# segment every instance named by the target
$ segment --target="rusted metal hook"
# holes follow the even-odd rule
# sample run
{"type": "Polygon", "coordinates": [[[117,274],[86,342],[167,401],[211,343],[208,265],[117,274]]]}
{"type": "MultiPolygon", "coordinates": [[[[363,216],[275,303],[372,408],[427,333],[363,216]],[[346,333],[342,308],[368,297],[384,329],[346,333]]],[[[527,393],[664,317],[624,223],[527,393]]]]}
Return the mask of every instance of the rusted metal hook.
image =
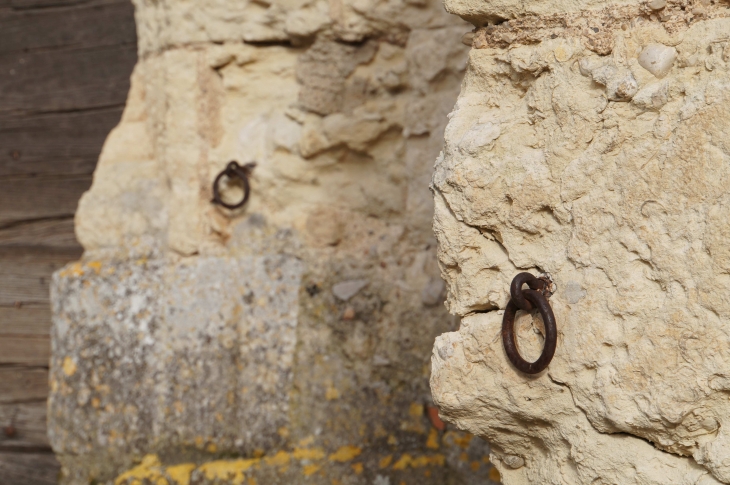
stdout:
{"type": "Polygon", "coordinates": [[[516,368],[522,372],[529,374],[536,374],[547,368],[555,353],[557,342],[557,328],[554,315],[547,299],[551,294],[553,283],[548,277],[538,278],[528,273],[520,273],[514,278],[510,287],[511,298],[504,313],[502,329],[502,338],[505,351],[509,359],[516,368]],[[542,316],[545,329],[545,341],[542,353],[536,361],[531,363],[523,359],[518,351],[514,332],[514,320],[518,310],[532,311],[535,307],[542,316]],[[526,284],[532,289],[526,290],[522,289],[522,284],[526,284]]]}
{"type": "Polygon", "coordinates": [[[228,209],[236,209],[245,205],[249,198],[250,194],[250,188],[249,177],[257,163],[251,162],[244,165],[240,165],[235,161],[229,162],[224,170],[218,174],[213,183],[213,198],[211,202],[215,204],[220,205],[228,209]],[[221,181],[224,176],[230,179],[237,178],[243,183],[244,194],[242,199],[239,203],[231,204],[227,203],[222,200],[219,186],[221,181]]]}

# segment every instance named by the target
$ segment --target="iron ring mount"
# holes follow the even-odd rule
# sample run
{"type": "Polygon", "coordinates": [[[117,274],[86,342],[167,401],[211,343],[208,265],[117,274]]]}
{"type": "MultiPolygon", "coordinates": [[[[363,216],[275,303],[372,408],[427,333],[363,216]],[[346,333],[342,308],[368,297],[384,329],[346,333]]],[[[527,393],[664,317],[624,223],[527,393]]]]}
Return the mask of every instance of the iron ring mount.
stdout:
{"type": "Polygon", "coordinates": [[[529,273],[524,272],[519,274],[514,278],[510,287],[511,298],[504,312],[502,328],[502,339],[506,354],[510,361],[519,371],[529,374],[536,374],[547,368],[555,353],[557,342],[557,328],[555,318],[547,298],[551,295],[551,288],[552,282],[547,278],[538,278],[529,273]],[[515,316],[518,310],[530,312],[536,307],[542,317],[545,329],[545,339],[543,351],[538,359],[533,362],[529,362],[522,358],[517,348],[514,327],[515,316]],[[530,289],[525,290],[521,288],[526,283],[530,289]]]}
{"type": "Polygon", "coordinates": [[[251,162],[244,165],[240,165],[235,161],[229,162],[224,170],[218,174],[213,183],[213,198],[211,202],[231,210],[240,208],[248,201],[250,194],[250,188],[249,177],[257,163],[251,162]],[[220,192],[220,182],[224,176],[230,179],[239,179],[243,185],[244,193],[242,199],[238,203],[230,204],[223,201],[220,192]]]}

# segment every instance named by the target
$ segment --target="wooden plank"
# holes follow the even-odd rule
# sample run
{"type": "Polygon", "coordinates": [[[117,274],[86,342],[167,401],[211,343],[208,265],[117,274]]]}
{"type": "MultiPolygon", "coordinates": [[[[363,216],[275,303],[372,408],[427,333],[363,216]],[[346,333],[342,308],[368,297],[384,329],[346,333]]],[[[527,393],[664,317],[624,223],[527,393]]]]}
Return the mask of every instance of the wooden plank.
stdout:
{"type": "Polygon", "coordinates": [[[39,246],[61,248],[73,248],[80,249],[79,243],[77,242],[74,231],[74,220],[71,216],[62,219],[41,220],[17,223],[4,229],[0,229],[0,247],[9,246],[39,246]]]}
{"type": "Polygon", "coordinates": [[[31,366],[48,366],[50,357],[50,336],[24,336],[4,335],[0,340],[0,364],[19,364],[31,366]]]}
{"type": "Polygon", "coordinates": [[[46,304],[11,306],[0,306],[0,339],[10,334],[32,336],[48,336],[50,332],[51,320],[50,304],[46,304]]]}
{"type": "Polygon", "coordinates": [[[48,369],[44,368],[20,367],[0,367],[0,404],[12,404],[27,403],[35,401],[45,401],[48,396],[48,369]]]}
{"type": "Polygon", "coordinates": [[[129,89],[129,77],[137,58],[135,44],[125,44],[90,48],[8,53],[0,55],[0,92],[4,93],[0,99],[0,111],[38,112],[69,111],[113,106],[124,103],[129,89]]]}
{"type": "Polygon", "coordinates": [[[51,452],[45,453],[0,453],[0,475],[3,485],[55,485],[58,483],[60,471],[60,465],[55,457],[51,452]]]}
{"type": "Polygon", "coordinates": [[[82,194],[90,187],[92,179],[91,175],[79,175],[67,177],[32,177],[12,179],[0,179],[0,227],[23,221],[53,218],[69,217],[74,215],[79,200],[82,194]]]}
{"type": "Polygon", "coordinates": [[[9,5],[15,10],[26,9],[38,9],[60,7],[67,7],[89,3],[93,0],[6,0],[9,5]]]}
{"type": "Polygon", "coordinates": [[[0,404],[0,450],[11,448],[16,450],[25,449],[42,449],[50,447],[47,435],[46,412],[47,405],[45,400],[31,403],[11,404],[0,404]],[[3,431],[9,424],[15,428],[15,433],[11,438],[3,431]]]}
{"type": "Polygon", "coordinates": [[[81,251],[70,249],[61,249],[53,250],[38,248],[0,248],[0,306],[8,307],[18,304],[49,304],[49,286],[52,273],[71,261],[77,260],[81,255],[81,251]]]}
{"type": "Polygon", "coordinates": [[[92,174],[104,141],[111,130],[120,120],[123,108],[123,102],[118,106],[99,110],[24,116],[10,115],[0,116],[0,179],[8,175],[69,174],[92,174]]]}
{"type": "Polygon", "coordinates": [[[115,0],[104,2],[96,1],[64,9],[50,8],[31,10],[16,10],[0,14],[0,53],[19,51],[27,52],[34,49],[68,47],[92,47],[127,44],[134,45],[136,40],[133,6],[129,0],[115,0]]]}

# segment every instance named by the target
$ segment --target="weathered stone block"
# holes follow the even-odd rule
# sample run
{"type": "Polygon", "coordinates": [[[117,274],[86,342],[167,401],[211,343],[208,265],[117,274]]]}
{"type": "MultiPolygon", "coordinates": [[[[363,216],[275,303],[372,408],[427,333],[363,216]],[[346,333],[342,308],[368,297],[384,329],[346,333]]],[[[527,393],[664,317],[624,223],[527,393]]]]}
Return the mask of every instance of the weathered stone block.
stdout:
{"type": "Polygon", "coordinates": [[[129,467],[134,459],[153,452],[163,455],[174,455],[202,448],[252,455],[255,449],[269,449],[281,444],[282,437],[276,432],[289,424],[288,412],[296,334],[298,298],[303,266],[297,259],[285,256],[239,258],[209,257],[180,262],[159,259],[104,263],[73,264],[55,275],[53,285],[54,326],[49,429],[52,445],[69,471],[82,473],[78,480],[102,476],[120,467],[129,467]]]}

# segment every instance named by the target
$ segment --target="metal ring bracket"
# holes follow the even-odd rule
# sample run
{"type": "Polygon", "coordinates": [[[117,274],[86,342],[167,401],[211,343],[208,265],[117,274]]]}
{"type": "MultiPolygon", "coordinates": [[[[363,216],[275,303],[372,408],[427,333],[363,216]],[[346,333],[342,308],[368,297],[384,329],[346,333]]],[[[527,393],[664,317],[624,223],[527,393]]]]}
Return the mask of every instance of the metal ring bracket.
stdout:
{"type": "MultiPolygon", "coordinates": [[[[546,369],[553,357],[557,346],[557,328],[555,318],[546,296],[542,292],[548,284],[543,280],[536,278],[528,273],[521,273],[514,278],[511,287],[511,298],[504,312],[502,328],[502,340],[508,358],[515,367],[522,372],[529,374],[536,374],[546,369]],[[545,339],[543,351],[538,359],[532,363],[523,359],[518,350],[514,330],[514,322],[517,311],[521,309],[515,296],[521,297],[529,306],[529,312],[535,307],[541,314],[545,329],[545,339]],[[526,290],[521,289],[522,284],[526,283],[532,288],[531,280],[524,275],[528,275],[532,278],[543,283],[539,292],[537,288],[526,290]]],[[[533,283],[536,287],[539,283],[533,283]]]]}
{"type": "Polygon", "coordinates": [[[532,305],[527,301],[523,295],[522,287],[525,283],[533,290],[544,290],[546,286],[545,281],[536,277],[529,273],[523,272],[515,276],[510,286],[510,292],[511,298],[521,310],[529,312],[533,309],[532,305]]]}
{"type": "Polygon", "coordinates": [[[237,209],[245,205],[249,198],[250,194],[250,188],[249,177],[256,164],[252,162],[241,166],[235,161],[231,161],[222,172],[218,174],[213,183],[213,198],[211,202],[215,204],[220,205],[228,209],[237,209]],[[243,185],[244,193],[242,200],[238,203],[232,204],[227,203],[222,200],[219,186],[221,181],[224,176],[230,179],[238,178],[243,185]]]}

